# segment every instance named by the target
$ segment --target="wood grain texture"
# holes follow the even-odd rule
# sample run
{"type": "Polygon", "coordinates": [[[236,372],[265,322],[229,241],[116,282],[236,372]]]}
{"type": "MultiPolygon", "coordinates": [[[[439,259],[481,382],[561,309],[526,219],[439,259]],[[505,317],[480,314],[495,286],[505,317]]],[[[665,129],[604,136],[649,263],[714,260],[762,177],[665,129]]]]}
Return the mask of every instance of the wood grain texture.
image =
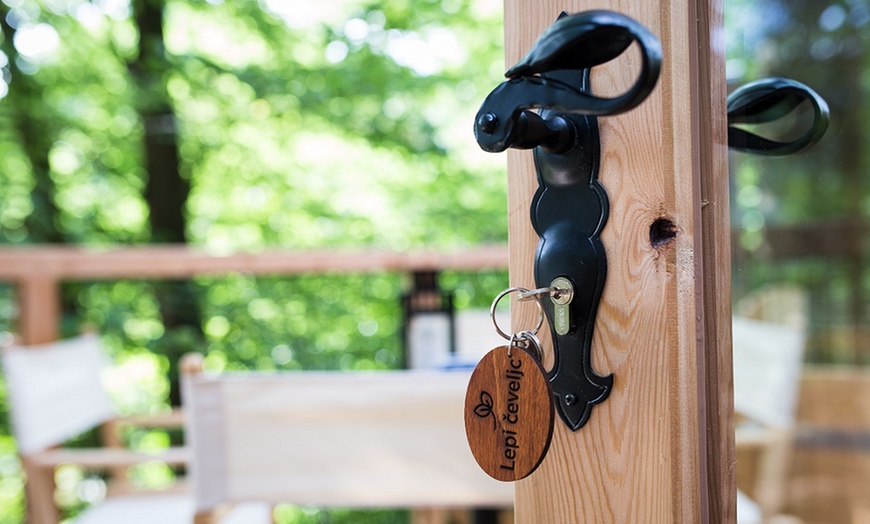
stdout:
{"type": "Polygon", "coordinates": [[[538,467],[549,449],[553,430],[554,412],[552,391],[543,369],[536,359],[523,349],[501,346],[489,352],[481,359],[470,378],[466,394],[464,419],[467,438],[475,460],[488,475],[500,481],[515,481],[526,477],[538,467]]]}
{"type": "Polygon", "coordinates": [[[696,234],[695,242],[701,246],[703,256],[698,258],[702,265],[698,270],[703,281],[698,310],[702,313],[703,329],[700,349],[706,357],[698,360],[704,367],[698,371],[705,378],[703,420],[706,421],[706,476],[708,484],[710,522],[732,523],[736,521],[736,461],[734,423],[732,355],[731,344],[731,242],[726,105],[727,98],[723,33],[724,20],[723,1],[693,2],[697,45],[695,63],[698,80],[695,85],[696,114],[697,158],[695,185],[700,191],[700,206],[696,206],[696,219],[700,217],[699,239],[696,234]]]}
{"type": "MultiPolygon", "coordinates": [[[[535,3],[507,0],[505,4],[507,64],[513,65],[560,13],[606,8],[629,15],[647,26],[662,41],[664,60],[660,81],[648,99],[630,113],[599,119],[602,146],[600,179],[610,198],[610,217],[601,237],[607,252],[608,277],[598,314],[592,352],[594,369],[601,375],[614,373],[614,389],[608,400],[595,408],[588,425],[573,433],[557,420],[550,452],[536,473],[517,483],[516,522],[593,523],[670,523],[733,522],[733,439],[730,418],[730,336],[728,307],[710,300],[729,302],[727,244],[714,228],[727,226],[727,180],[724,134],[724,63],[721,56],[709,57],[714,48],[709,25],[720,10],[693,1],[587,0],[549,0],[535,3]],[[661,218],[673,222],[677,237],[654,248],[650,244],[650,225],[661,218]]],[[[510,285],[532,286],[536,236],[529,221],[529,204],[537,184],[530,152],[509,152],[510,285]]],[[[593,73],[593,91],[612,96],[628,87],[637,75],[638,56],[633,48],[625,56],[593,73]]],[[[514,308],[514,327],[531,324],[534,311],[514,308]]]]}

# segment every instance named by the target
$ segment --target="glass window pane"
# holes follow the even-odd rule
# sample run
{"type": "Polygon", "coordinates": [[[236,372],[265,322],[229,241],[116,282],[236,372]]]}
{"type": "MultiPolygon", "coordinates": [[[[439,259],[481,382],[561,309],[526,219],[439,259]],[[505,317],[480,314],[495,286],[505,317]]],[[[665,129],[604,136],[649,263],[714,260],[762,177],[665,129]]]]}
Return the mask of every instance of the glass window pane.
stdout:
{"type": "MultiPolygon", "coordinates": [[[[752,416],[738,419],[738,488],[766,513],[796,516],[806,523],[851,523],[867,517],[870,506],[870,402],[863,393],[870,392],[870,335],[867,227],[870,154],[866,117],[869,109],[870,65],[867,52],[870,35],[870,3],[866,0],[727,0],[726,5],[726,49],[729,90],[764,77],[789,77],[814,88],[830,105],[830,126],[819,144],[799,154],[777,158],[734,152],[730,153],[734,314],[775,326],[789,326],[806,341],[796,351],[804,364],[789,386],[788,330],[763,341],[758,325],[734,321],[736,407],[739,412],[741,391],[763,382],[766,393],[787,416],[783,424],[769,424],[752,416]],[[777,444],[751,442],[746,433],[773,435],[777,444]],[[774,389],[783,380],[785,389],[774,389]]],[[[808,121],[800,108],[777,126],[767,126],[760,131],[796,134],[808,121]]]]}

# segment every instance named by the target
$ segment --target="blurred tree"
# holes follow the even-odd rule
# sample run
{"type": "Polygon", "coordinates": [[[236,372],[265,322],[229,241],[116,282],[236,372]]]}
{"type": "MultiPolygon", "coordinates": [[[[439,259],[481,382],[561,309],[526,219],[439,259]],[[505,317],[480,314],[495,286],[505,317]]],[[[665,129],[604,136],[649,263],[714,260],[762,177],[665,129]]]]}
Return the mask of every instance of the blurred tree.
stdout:
{"type": "MultiPolygon", "coordinates": [[[[144,195],[147,206],[152,243],[187,243],[186,204],[190,189],[190,174],[183,175],[178,146],[178,123],[166,85],[166,79],[173,68],[168,57],[164,37],[164,16],[165,2],[161,0],[134,0],[132,4],[134,21],[138,34],[138,52],[128,65],[137,94],[135,105],[143,126],[144,165],[147,174],[144,195]]],[[[156,350],[167,357],[169,363],[170,401],[171,405],[181,405],[178,364],[183,353],[203,350],[199,294],[195,286],[188,281],[155,282],[154,288],[164,326],[164,333],[156,343],[156,350]]]]}
{"type": "Polygon", "coordinates": [[[136,108],[143,124],[144,160],[147,177],[144,193],[149,210],[149,220],[152,241],[166,243],[186,243],[185,206],[190,189],[189,176],[182,176],[178,147],[178,124],[170,97],[166,87],[166,77],[173,69],[168,57],[163,33],[165,1],[161,0],[133,0],[133,21],[138,33],[138,53],[128,64],[136,91],[136,108]]]}
{"type": "Polygon", "coordinates": [[[13,43],[16,35],[14,24],[22,23],[21,16],[14,13],[6,3],[0,2],[0,28],[3,37],[0,48],[5,56],[5,70],[9,76],[5,107],[8,119],[25,156],[29,161],[33,184],[30,194],[31,208],[23,223],[31,242],[59,243],[64,241],[64,236],[58,228],[58,208],[55,201],[55,186],[51,176],[48,154],[57,134],[56,114],[44,102],[45,94],[42,82],[33,75],[32,67],[26,58],[22,57],[13,43]]]}
{"type": "Polygon", "coordinates": [[[735,224],[742,226],[738,247],[735,296],[772,281],[800,283],[811,295],[811,336],[807,353],[812,361],[870,362],[870,321],[868,317],[867,262],[868,169],[870,158],[864,145],[869,138],[863,118],[869,110],[864,87],[868,64],[867,46],[870,5],[866,0],[830,1],[795,0],[783,1],[732,0],[727,11],[728,51],[731,80],[736,84],[766,76],[787,76],[802,81],[820,93],[831,107],[831,124],[820,144],[796,157],[771,159],[732,154],[732,167],[735,177],[735,224]]]}
{"type": "MultiPolygon", "coordinates": [[[[56,207],[55,224],[63,241],[91,245],[184,241],[219,253],[243,250],[367,247],[397,250],[422,247],[440,249],[507,240],[504,159],[478,151],[470,127],[479,102],[503,74],[500,0],[406,0],[318,2],[210,0],[0,0],[5,18],[3,50],[8,58],[0,85],[0,242],[42,242],[23,224],[38,217],[30,197],[39,175],[13,119],[21,103],[15,90],[17,60],[29,39],[13,40],[8,31],[39,37],[33,30],[42,24],[56,36],[24,73],[40,91],[31,93],[32,109],[21,108],[21,117],[42,117],[47,127],[39,133],[46,176],[56,207]]],[[[170,391],[164,376],[173,373],[177,353],[193,349],[205,351],[210,369],[387,369],[398,365],[401,276],[396,274],[254,278],[246,274],[225,278],[202,277],[186,284],[129,281],[74,284],[72,298],[80,307],[76,320],[98,326],[110,351],[136,378],[148,371],[145,389],[121,398],[121,410],[156,409],[170,391]]],[[[484,306],[507,281],[504,271],[446,276],[460,307],[484,306]]],[[[0,524],[16,521],[3,501],[18,498],[0,498],[0,524]]],[[[63,500],[77,500],[74,485],[63,500]]],[[[15,308],[0,308],[7,318],[15,308]]]]}

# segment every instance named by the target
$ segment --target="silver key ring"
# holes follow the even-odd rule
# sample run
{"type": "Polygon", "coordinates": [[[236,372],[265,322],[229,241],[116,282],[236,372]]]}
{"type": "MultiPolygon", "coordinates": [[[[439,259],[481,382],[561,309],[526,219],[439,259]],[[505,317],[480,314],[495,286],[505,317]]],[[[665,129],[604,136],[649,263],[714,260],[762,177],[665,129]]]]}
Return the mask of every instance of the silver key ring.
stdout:
{"type": "Polygon", "coordinates": [[[516,346],[524,349],[533,355],[539,362],[543,362],[543,352],[540,341],[531,331],[523,331],[512,335],[508,347],[508,357],[511,357],[511,349],[516,346]]]}
{"type": "MultiPolygon", "coordinates": [[[[501,329],[498,325],[495,314],[496,309],[499,302],[504,296],[515,292],[523,294],[528,294],[530,290],[520,287],[512,287],[501,292],[493,301],[490,310],[490,315],[493,326],[498,334],[503,338],[510,341],[514,338],[513,336],[508,334],[501,329]]],[[[543,305],[539,296],[532,295],[536,300],[538,306],[539,314],[538,322],[534,330],[530,331],[531,335],[536,335],[539,331],[543,324],[545,315],[543,305]]]]}

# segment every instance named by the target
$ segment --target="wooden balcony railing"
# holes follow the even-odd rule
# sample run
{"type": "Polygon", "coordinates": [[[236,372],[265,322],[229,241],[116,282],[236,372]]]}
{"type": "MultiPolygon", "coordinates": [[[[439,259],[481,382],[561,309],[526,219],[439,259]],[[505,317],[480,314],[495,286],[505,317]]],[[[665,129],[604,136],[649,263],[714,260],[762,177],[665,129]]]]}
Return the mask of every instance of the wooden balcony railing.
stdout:
{"type": "Polygon", "coordinates": [[[65,281],[138,279],[147,280],[184,279],[204,275],[215,275],[239,272],[268,276],[285,276],[302,274],[398,272],[412,273],[425,271],[494,269],[508,267],[508,251],[506,245],[479,246],[462,251],[446,252],[425,251],[393,252],[367,250],[321,251],[271,251],[217,255],[191,246],[173,245],[130,247],[99,250],[81,247],[28,245],[29,246],[0,248],[0,280],[14,284],[18,307],[17,334],[24,344],[37,344],[57,340],[60,320],[60,284],[65,281]]]}

